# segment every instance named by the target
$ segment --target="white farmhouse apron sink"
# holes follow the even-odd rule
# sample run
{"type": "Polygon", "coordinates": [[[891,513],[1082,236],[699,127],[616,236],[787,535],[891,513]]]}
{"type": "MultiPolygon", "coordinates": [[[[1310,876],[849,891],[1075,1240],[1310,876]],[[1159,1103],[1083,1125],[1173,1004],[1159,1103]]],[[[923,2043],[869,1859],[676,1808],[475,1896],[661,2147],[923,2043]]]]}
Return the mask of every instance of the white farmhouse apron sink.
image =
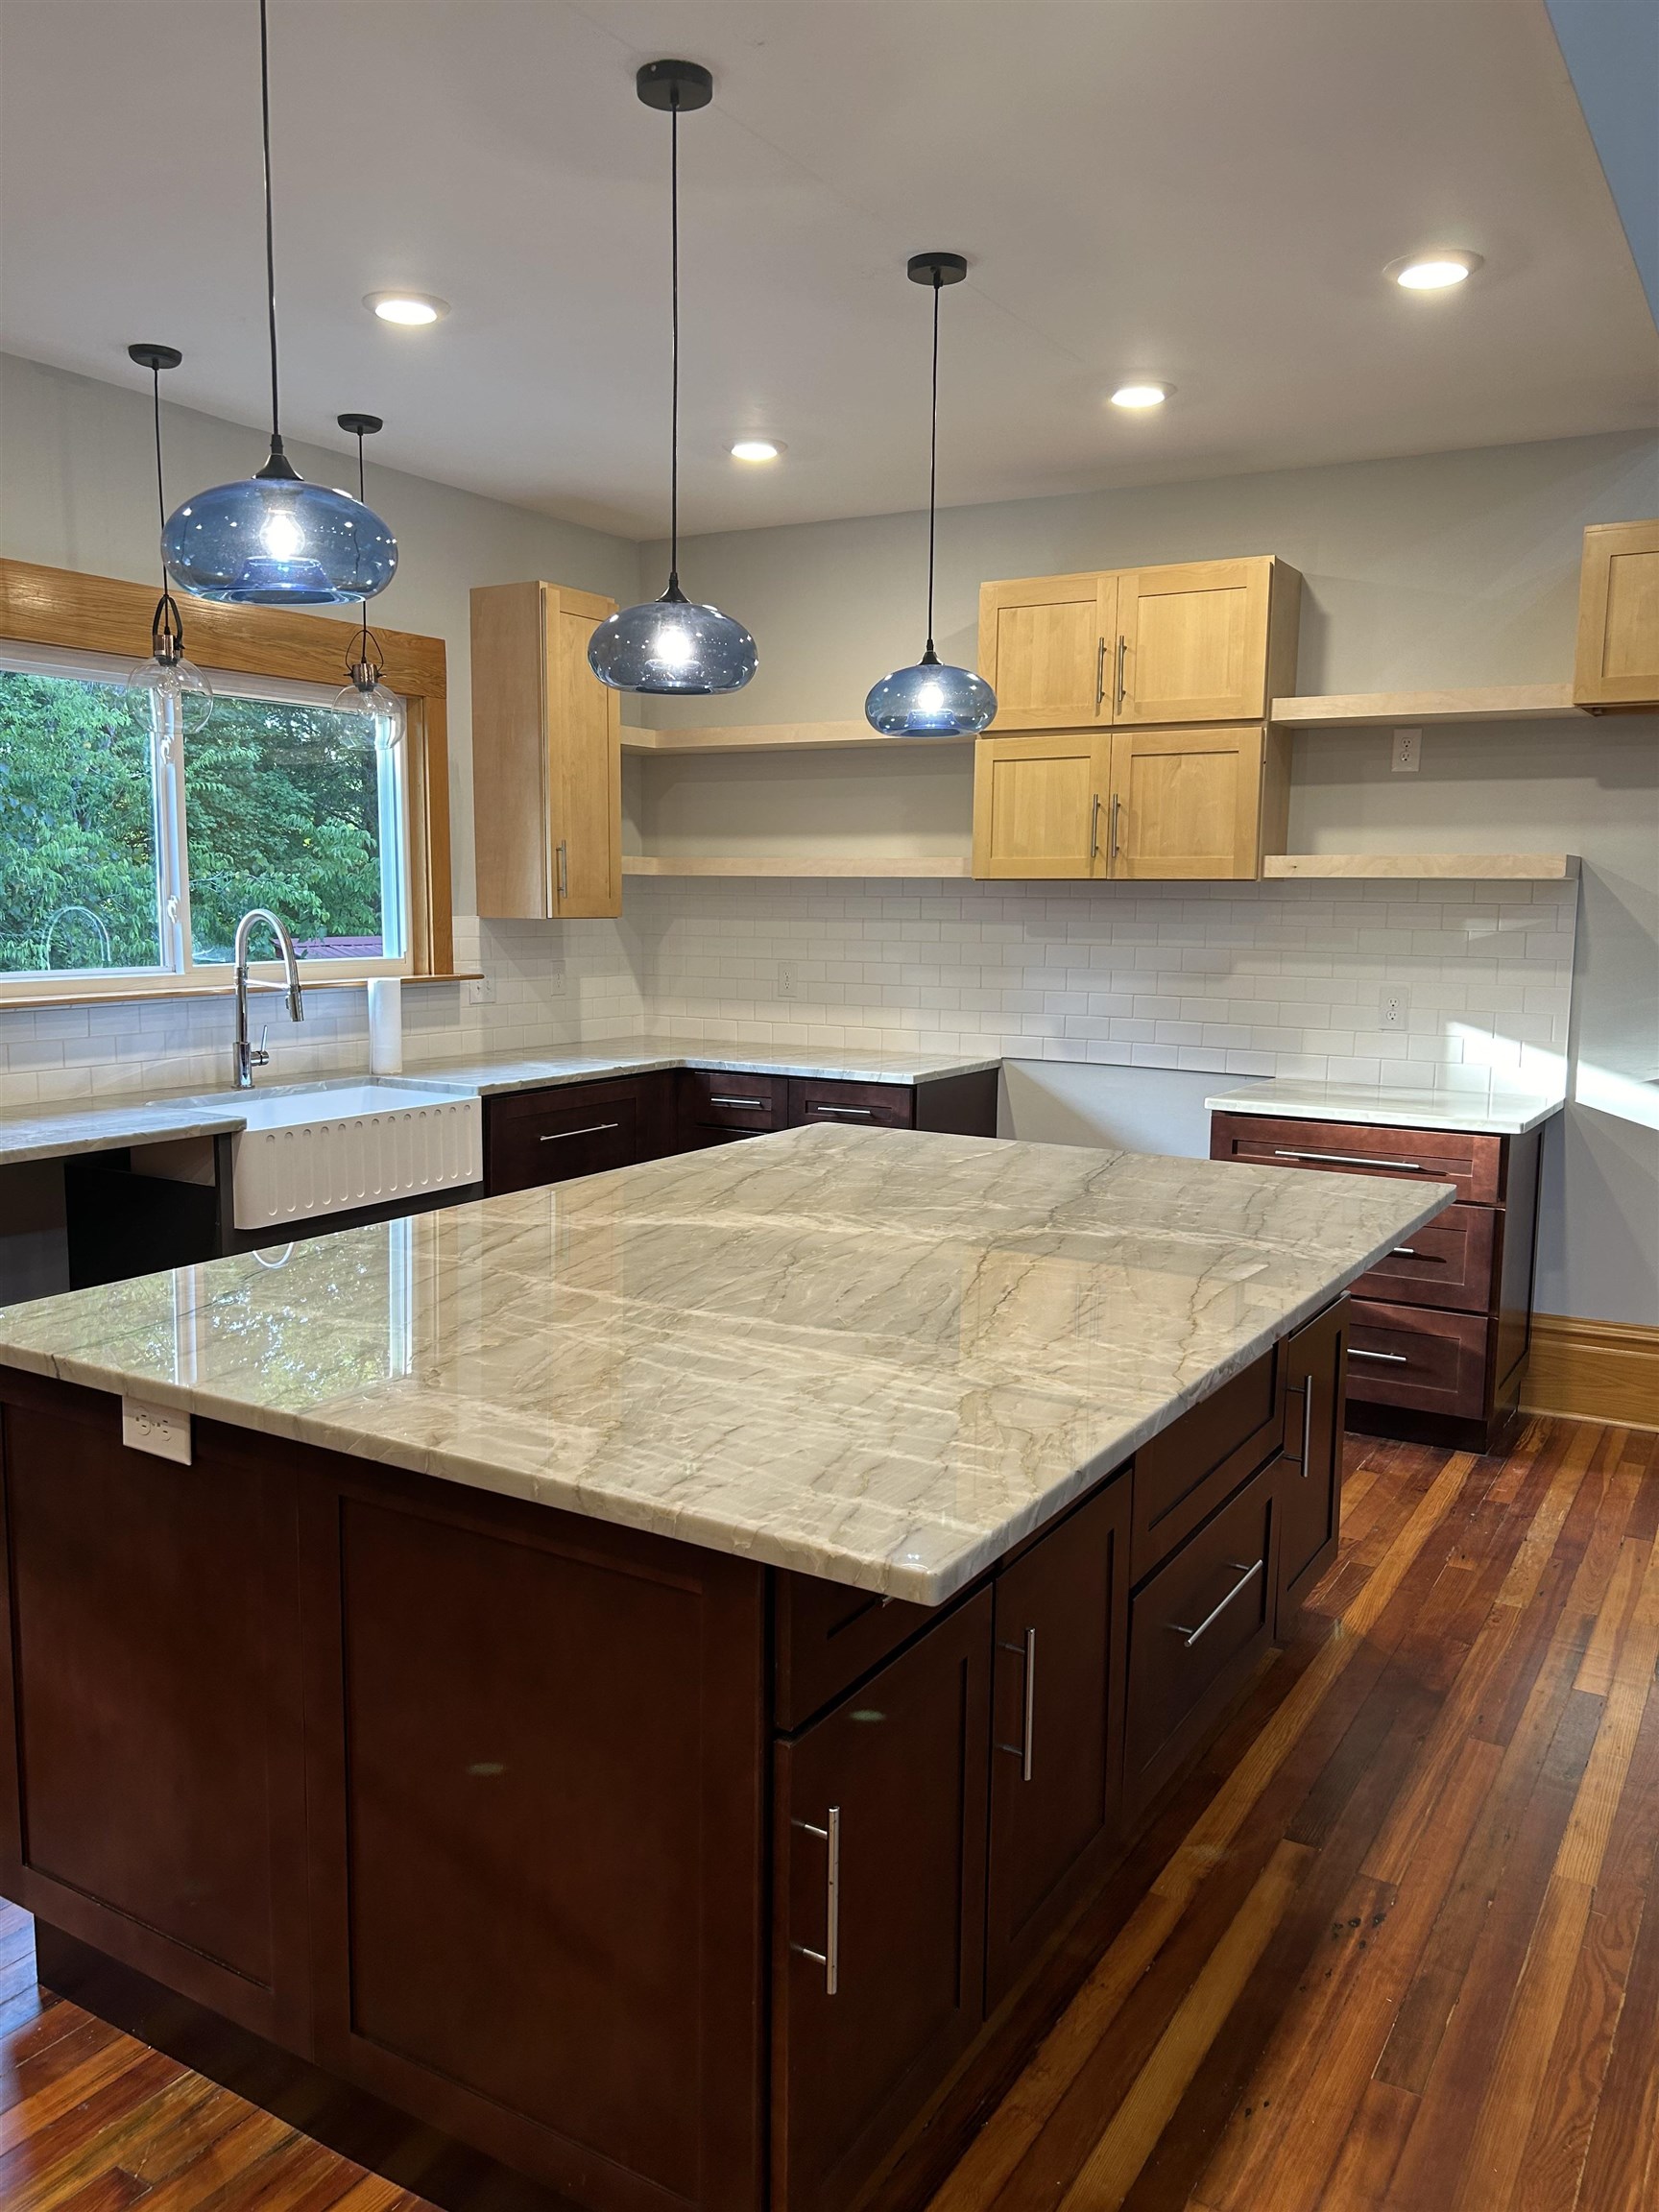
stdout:
{"type": "Polygon", "coordinates": [[[247,1127],[232,1137],[234,1223],[239,1230],[256,1231],[477,1184],[482,1177],[482,1116],[479,1098],[414,1084],[368,1083],[234,1094],[235,1109],[246,1116],[247,1127]]]}

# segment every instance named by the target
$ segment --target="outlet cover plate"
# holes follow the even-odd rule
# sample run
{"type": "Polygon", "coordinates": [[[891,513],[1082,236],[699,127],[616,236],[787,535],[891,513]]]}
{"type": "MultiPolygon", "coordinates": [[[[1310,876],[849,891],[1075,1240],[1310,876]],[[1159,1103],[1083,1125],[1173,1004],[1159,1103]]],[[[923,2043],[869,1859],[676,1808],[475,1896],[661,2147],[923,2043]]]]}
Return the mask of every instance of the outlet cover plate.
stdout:
{"type": "Polygon", "coordinates": [[[1380,996],[1379,1008],[1379,1027],[1385,1031],[1401,1031],[1407,1026],[1409,1000],[1408,993],[1403,986],[1383,987],[1380,996]]]}
{"type": "Polygon", "coordinates": [[[1394,773],[1415,774],[1419,771],[1420,763],[1422,732],[1421,728],[1395,728],[1393,734],[1392,769],[1394,773]]]}
{"type": "Polygon", "coordinates": [[[192,1464],[191,1416],[187,1411],[122,1396],[122,1439],[125,1446],[186,1466],[192,1464]]]}

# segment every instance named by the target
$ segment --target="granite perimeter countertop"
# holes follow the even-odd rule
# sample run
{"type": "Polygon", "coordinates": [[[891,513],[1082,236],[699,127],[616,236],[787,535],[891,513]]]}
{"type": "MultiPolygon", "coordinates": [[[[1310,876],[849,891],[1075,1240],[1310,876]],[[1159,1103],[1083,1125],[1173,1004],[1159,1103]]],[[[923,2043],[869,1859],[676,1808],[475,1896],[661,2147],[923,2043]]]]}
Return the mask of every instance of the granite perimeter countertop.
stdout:
{"type": "MultiPolygon", "coordinates": [[[[255,1090],[317,1091],[373,1081],[457,1091],[481,1095],[681,1068],[910,1085],[999,1067],[997,1056],[965,1059],[890,1050],[834,1050],[624,1040],[547,1050],[411,1066],[396,1078],[345,1074],[287,1087],[272,1079],[255,1090]]],[[[0,1114],[0,1166],[192,1137],[236,1134],[247,1124],[239,1093],[132,1092],[92,1105],[0,1114]]]]}
{"type": "Polygon", "coordinates": [[[1520,1135],[1537,1127],[1563,1110],[1564,1099],[1503,1090],[1426,1091],[1308,1081],[1286,1078],[1217,1093],[1204,1099],[1207,1111],[1380,1126],[1496,1135],[1520,1135]]]}
{"type": "Polygon", "coordinates": [[[1452,1187],[919,1133],[819,1126],[297,1243],[282,1262],[255,1254],[0,1309],[0,1362],[922,1602],[942,1602],[1202,1397],[1310,1315],[1454,1196],[1452,1187]]]}

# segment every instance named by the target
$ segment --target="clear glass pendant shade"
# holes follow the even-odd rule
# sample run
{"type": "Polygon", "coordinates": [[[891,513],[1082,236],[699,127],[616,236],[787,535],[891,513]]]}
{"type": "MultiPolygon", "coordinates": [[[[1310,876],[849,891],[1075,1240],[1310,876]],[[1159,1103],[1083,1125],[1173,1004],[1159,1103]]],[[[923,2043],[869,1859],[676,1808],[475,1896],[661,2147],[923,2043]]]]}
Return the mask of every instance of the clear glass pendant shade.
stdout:
{"type": "Polygon", "coordinates": [[[866,719],[880,734],[892,736],[941,737],[974,734],[984,730],[995,717],[998,706],[993,688],[976,673],[925,657],[921,662],[890,673],[871,688],[865,704],[866,719]]]}
{"type": "Polygon", "coordinates": [[[181,656],[168,660],[157,656],[135,666],[126,684],[128,696],[148,702],[154,727],[162,732],[177,730],[190,736],[205,727],[213,711],[214,694],[201,670],[181,656]]]}
{"type": "Polygon", "coordinates": [[[289,476],[258,475],[207,490],[185,502],[169,517],[162,535],[162,554],[173,581],[194,595],[215,601],[253,605],[325,605],[367,600],[383,590],[396,573],[398,550],[390,529],[370,508],[345,493],[289,476]]]}
{"type": "Polygon", "coordinates": [[[751,634],[738,622],[710,606],[690,602],[674,586],[659,600],[621,610],[595,628],[587,654],[592,673],[609,687],[651,694],[706,695],[735,691],[752,680],[757,665],[757,651],[751,634]]]}
{"type": "Polygon", "coordinates": [[[368,684],[360,682],[356,676],[337,695],[335,706],[337,711],[359,714],[374,721],[376,739],[389,746],[401,742],[406,727],[406,711],[404,699],[378,679],[378,672],[370,667],[368,684]]]}

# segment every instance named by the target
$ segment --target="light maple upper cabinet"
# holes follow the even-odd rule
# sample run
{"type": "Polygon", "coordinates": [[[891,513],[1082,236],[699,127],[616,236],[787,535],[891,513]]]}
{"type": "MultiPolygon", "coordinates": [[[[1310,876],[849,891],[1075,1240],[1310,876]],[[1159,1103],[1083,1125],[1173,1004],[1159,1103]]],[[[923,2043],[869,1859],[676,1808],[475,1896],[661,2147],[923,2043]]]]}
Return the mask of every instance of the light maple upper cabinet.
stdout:
{"type": "Polygon", "coordinates": [[[1285,733],[1258,722],[1063,734],[981,737],[975,747],[974,876],[1009,879],[1182,880],[1255,879],[1264,853],[1284,850],[1287,806],[1288,738],[1285,733]]]}
{"type": "Polygon", "coordinates": [[[619,697],[590,674],[586,650],[594,626],[616,610],[609,598],[541,582],[476,588],[471,592],[472,745],[478,912],[492,918],[584,918],[620,915],[622,895],[619,697]]]}
{"type": "Polygon", "coordinates": [[[997,731],[1069,728],[1111,722],[1114,667],[1107,667],[1117,640],[1117,575],[1089,573],[982,584],[980,594],[980,670],[998,695],[997,731]]]}
{"type": "Polygon", "coordinates": [[[1594,712],[1659,707],[1659,519],[1588,527],[1584,534],[1574,697],[1575,705],[1594,712]]]}
{"type": "Polygon", "coordinates": [[[1287,806],[1287,745],[1283,735],[1259,723],[1123,731],[1114,733],[1105,839],[1109,876],[1116,880],[1254,879],[1260,874],[1262,852],[1284,850],[1287,806]]]}
{"type": "Polygon", "coordinates": [[[1262,718],[1273,697],[1294,693],[1301,577],[1271,556],[982,584],[980,601],[980,669],[999,700],[995,732],[1262,718]]]}
{"type": "Polygon", "coordinates": [[[975,745],[973,873],[976,878],[1020,879],[1104,877],[1108,868],[1102,830],[1111,773],[1111,736],[1084,731],[1057,736],[982,736],[975,745]]]}

